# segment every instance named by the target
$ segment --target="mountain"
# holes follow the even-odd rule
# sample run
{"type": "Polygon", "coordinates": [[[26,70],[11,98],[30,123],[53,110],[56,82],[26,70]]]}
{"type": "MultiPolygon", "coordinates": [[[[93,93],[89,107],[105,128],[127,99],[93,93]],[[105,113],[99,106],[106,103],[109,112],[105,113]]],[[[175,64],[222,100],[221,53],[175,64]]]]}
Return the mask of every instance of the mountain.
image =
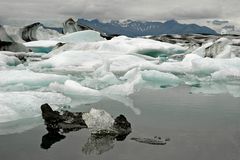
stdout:
{"type": "Polygon", "coordinates": [[[213,34],[213,35],[217,34],[217,32],[205,26],[199,26],[195,24],[183,24],[179,23],[175,20],[170,20],[163,23],[161,22],[136,21],[130,20],[123,21],[121,22],[117,20],[113,20],[109,22],[102,22],[97,19],[91,20],[82,19],[78,19],[77,23],[80,25],[84,25],[93,28],[98,31],[103,32],[110,35],[112,34],[117,35],[125,35],[130,37],[143,36],[151,35],[172,34],[213,34]]]}

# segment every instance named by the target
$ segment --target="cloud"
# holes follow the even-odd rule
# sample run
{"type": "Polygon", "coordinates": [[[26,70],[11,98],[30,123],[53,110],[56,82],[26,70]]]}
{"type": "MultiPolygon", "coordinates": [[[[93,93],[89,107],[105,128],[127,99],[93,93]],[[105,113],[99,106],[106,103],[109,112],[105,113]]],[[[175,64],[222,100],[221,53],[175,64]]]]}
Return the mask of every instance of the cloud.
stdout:
{"type": "Polygon", "coordinates": [[[210,18],[212,19],[216,18],[229,19],[240,19],[240,17],[238,13],[240,9],[240,1],[238,0],[199,0],[136,0],[128,1],[130,0],[67,0],[69,1],[55,0],[7,0],[9,1],[0,2],[0,23],[7,23],[23,23],[39,21],[47,23],[58,23],[62,22],[69,17],[77,17],[93,19],[96,18],[104,20],[113,19],[126,19],[149,20],[158,20],[175,19],[179,20],[190,19],[206,19],[210,18]]]}

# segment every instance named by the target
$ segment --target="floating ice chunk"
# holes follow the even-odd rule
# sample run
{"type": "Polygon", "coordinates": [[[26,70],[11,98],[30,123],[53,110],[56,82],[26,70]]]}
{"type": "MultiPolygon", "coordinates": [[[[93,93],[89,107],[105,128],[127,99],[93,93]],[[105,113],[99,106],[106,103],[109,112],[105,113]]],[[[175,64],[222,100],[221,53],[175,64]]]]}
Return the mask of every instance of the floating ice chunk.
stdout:
{"type": "Polygon", "coordinates": [[[103,110],[100,110],[92,108],[89,113],[85,113],[82,115],[83,119],[88,127],[89,128],[94,131],[101,130],[111,130],[113,126],[114,122],[114,120],[112,116],[110,114],[103,110]]]}
{"type": "Polygon", "coordinates": [[[216,57],[217,58],[230,58],[234,56],[233,54],[232,56],[233,51],[232,53],[232,46],[230,45],[228,45],[224,47],[223,51],[219,53],[216,57]]]}
{"type": "Polygon", "coordinates": [[[51,57],[51,58],[40,62],[34,63],[31,64],[31,66],[39,68],[54,68],[63,69],[74,68],[78,70],[78,71],[82,70],[87,71],[93,71],[97,70],[97,68],[101,66],[102,66],[107,60],[109,64],[108,67],[109,68],[111,72],[117,72],[124,73],[133,68],[144,64],[149,65],[156,63],[157,62],[148,61],[143,58],[137,57],[139,56],[129,55],[112,55],[104,52],[104,53],[97,51],[66,51],[61,53],[51,57]]]}
{"type": "Polygon", "coordinates": [[[142,77],[140,73],[138,72],[137,72],[134,78],[135,79],[132,79],[122,84],[117,85],[113,85],[106,88],[100,91],[104,94],[104,95],[110,98],[114,95],[115,96],[128,96],[140,90],[142,86],[143,85],[141,85],[143,81],[142,82],[142,77]]]}
{"type": "Polygon", "coordinates": [[[133,80],[138,73],[139,73],[140,69],[141,68],[135,67],[137,68],[134,68],[130,70],[126,73],[125,74],[123,77],[120,77],[121,80],[129,80],[127,81],[133,80]]]}
{"type": "Polygon", "coordinates": [[[41,117],[35,117],[33,118],[27,118],[13,121],[3,122],[5,123],[0,123],[0,135],[6,135],[10,134],[21,133],[25,131],[29,130],[38,126],[43,123],[41,117]]]}
{"type": "Polygon", "coordinates": [[[221,38],[216,41],[210,46],[205,49],[205,56],[203,57],[208,57],[212,58],[219,57],[225,58],[223,57],[230,58],[231,54],[231,47],[229,45],[231,41],[229,39],[222,37],[224,38],[221,38]]]}
{"type": "Polygon", "coordinates": [[[60,36],[63,35],[58,32],[54,30],[48,29],[46,29],[41,26],[36,30],[36,36],[37,40],[47,40],[60,37],[60,36]]]}
{"type": "Polygon", "coordinates": [[[151,82],[159,84],[161,86],[178,86],[176,85],[180,84],[181,80],[176,76],[170,73],[166,73],[152,70],[146,70],[141,72],[142,76],[142,79],[148,82],[151,82]]]}
{"type": "Polygon", "coordinates": [[[116,77],[112,72],[110,72],[104,76],[99,78],[98,80],[102,82],[110,85],[117,84],[119,83],[119,81],[116,77]]]}
{"type": "MultiPolygon", "coordinates": [[[[18,27],[11,26],[7,25],[4,25],[4,28],[9,37],[15,42],[22,43],[24,42],[22,38],[22,36],[21,29],[18,27]]],[[[2,39],[3,40],[5,40],[6,41],[6,39],[2,39]]],[[[8,41],[10,40],[7,40],[7,42],[8,41]]],[[[1,37],[2,38],[2,34],[1,37]]]]}
{"type": "Polygon", "coordinates": [[[213,80],[218,81],[228,81],[235,80],[239,81],[240,79],[240,69],[232,68],[228,68],[230,69],[226,69],[215,72],[211,74],[213,80]]]}
{"type": "Polygon", "coordinates": [[[53,74],[37,73],[27,70],[2,70],[4,71],[0,71],[0,75],[4,75],[5,76],[0,76],[0,85],[1,87],[11,85],[23,84],[29,86],[33,88],[40,88],[46,86],[47,86],[52,82],[57,82],[61,83],[65,82],[68,78],[67,76],[57,75],[53,74]]]}
{"type": "Polygon", "coordinates": [[[158,65],[147,66],[141,67],[144,69],[154,70],[158,70],[163,72],[178,73],[183,74],[188,73],[192,73],[192,61],[195,60],[201,59],[203,58],[199,56],[194,54],[187,54],[183,60],[184,61],[176,62],[165,62],[157,66],[158,65]]]}
{"type": "Polygon", "coordinates": [[[25,46],[30,49],[34,52],[39,53],[48,53],[59,43],[58,41],[50,40],[40,40],[38,41],[33,41],[24,43],[25,46]]]}
{"type": "Polygon", "coordinates": [[[240,58],[222,59],[203,58],[197,55],[192,54],[188,54],[181,62],[165,62],[161,64],[158,66],[145,67],[145,68],[150,69],[157,70],[165,72],[177,73],[186,74],[186,73],[191,74],[196,74],[209,75],[214,72],[225,69],[226,68],[240,68],[240,58]]]}
{"type": "Polygon", "coordinates": [[[140,67],[142,65],[150,65],[154,64],[154,62],[148,61],[142,58],[132,55],[122,55],[111,59],[110,71],[115,72],[125,73],[133,68],[138,67],[140,67]]]}
{"type": "Polygon", "coordinates": [[[95,98],[100,99],[101,97],[101,93],[97,90],[92,89],[85,87],[80,84],[76,82],[71,80],[67,80],[64,84],[65,85],[57,84],[59,83],[54,83],[50,84],[50,88],[54,90],[65,94],[71,97],[76,98],[84,97],[95,98]]]}
{"type": "Polygon", "coordinates": [[[67,43],[73,43],[90,42],[96,42],[106,40],[100,36],[100,33],[92,30],[87,30],[85,31],[81,31],[67,34],[62,36],[57,39],[59,41],[67,43]]]}
{"type": "MultiPolygon", "coordinates": [[[[129,54],[139,54],[151,56],[155,57],[160,55],[162,54],[166,55],[170,55],[178,53],[182,53],[186,51],[186,48],[181,47],[181,46],[152,40],[148,39],[140,38],[130,38],[122,36],[120,36],[107,41],[89,42],[73,44],[67,44],[55,51],[52,51],[56,54],[59,53],[63,51],[72,50],[79,50],[83,51],[84,50],[88,50],[94,52],[99,51],[111,53],[111,55],[118,54],[116,55],[129,54]]],[[[91,32],[89,31],[83,31],[79,32],[76,32],[72,34],[82,34],[86,32],[91,32]]]]}
{"type": "Polygon", "coordinates": [[[230,46],[231,41],[229,39],[225,38],[221,38],[214,42],[209,42],[198,48],[194,51],[193,50],[192,54],[196,54],[202,57],[219,58],[230,58],[231,56],[231,44],[230,46]]]}
{"type": "Polygon", "coordinates": [[[33,47],[31,48],[36,47],[52,47],[56,46],[59,42],[60,41],[50,40],[40,40],[38,41],[33,41],[24,43],[24,45],[27,47],[31,47],[29,48],[33,47]]]}
{"type": "Polygon", "coordinates": [[[186,49],[180,46],[171,44],[169,43],[161,42],[148,39],[138,38],[130,38],[123,36],[118,36],[120,37],[116,37],[109,41],[108,41],[104,44],[102,44],[101,49],[108,50],[117,50],[122,52],[131,53],[147,54],[151,52],[157,52],[161,53],[163,52],[167,54],[170,54],[184,52],[186,49]]]}
{"type": "Polygon", "coordinates": [[[110,66],[111,62],[107,60],[104,60],[104,62],[102,66],[95,70],[97,71],[94,72],[94,76],[98,77],[102,77],[109,73],[110,71],[110,66]]]}
{"type": "Polygon", "coordinates": [[[202,59],[197,59],[192,61],[192,68],[194,73],[199,74],[210,74],[214,72],[228,68],[240,68],[240,58],[222,59],[218,59],[204,58],[202,59]]]}
{"type": "Polygon", "coordinates": [[[72,68],[76,68],[79,70],[83,69],[86,70],[92,71],[96,69],[95,68],[103,64],[102,59],[100,55],[85,51],[67,51],[60,54],[54,56],[49,59],[39,62],[30,64],[30,65],[34,67],[45,68],[59,68],[66,69],[67,67],[72,68]]]}
{"type": "Polygon", "coordinates": [[[1,53],[3,52],[0,52],[0,68],[2,66],[3,67],[12,66],[16,66],[21,63],[19,59],[13,56],[8,56],[1,53]]]}
{"type": "Polygon", "coordinates": [[[224,94],[228,93],[234,97],[240,97],[240,89],[239,85],[234,85],[230,84],[220,83],[210,82],[212,83],[204,83],[200,84],[200,87],[194,87],[191,89],[192,93],[201,93],[210,95],[213,94],[224,94]]]}
{"type": "Polygon", "coordinates": [[[0,123],[11,121],[20,120],[18,119],[32,118],[38,116],[41,114],[40,107],[43,103],[48,103],[54,105],[62,105],[69,104],[72,100],[62,95],[57,93],[43,92],[0,92],[0,100],[1,98],[0,105],[0,123]]]}
{"type": "Polygon", "coordinates": [[[186,62],[191,63],[193,59],[194,60],[200,59],[203,58],[199,56],[194,54],[187,54],[182,61],[182,62],[186,62]]]}
{"type": "Polygon", "coordinates": [[[198,48],[194,50],[191,54],[195,54],[202,57],[205,57],[205,49],[209,47],[213,44],[213,42],[209,42],[205,44],[198,48]]]}

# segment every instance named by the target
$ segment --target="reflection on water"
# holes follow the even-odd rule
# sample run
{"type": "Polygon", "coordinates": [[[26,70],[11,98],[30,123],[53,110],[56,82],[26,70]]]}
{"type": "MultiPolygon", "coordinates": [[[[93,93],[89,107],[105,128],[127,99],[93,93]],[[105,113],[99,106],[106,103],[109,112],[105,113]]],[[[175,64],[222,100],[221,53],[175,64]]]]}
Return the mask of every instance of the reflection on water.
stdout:
{"type": "Polygon", "coordinates": [[[44,120],[48,133],[42,136],[41,149],[49,149],[55,143],[65,139],[65,134],[72,132],[78,131],[84,128],[90,128],[91,134],[90,138],[88,138],[87,143],[83,147],[81,151],[87,155],[94,153],[101,154],[113,148],[115,140],[120,141],[124,140],[127,136],[127,135],[131,133],[131,124],[127,121],[126,116],[120,115],[113,119],[109,114],[102,110],[93,109],[88,113],[78,112],[60,111],[62,112],[52,110],[51,106],[48,104],[41,105],[42,117],[44,120]],[[109,118],[109,122],[105,120],[109,118]],[[110,123],[110,126],[108,126],[108,123],[110,123]],[[107,127],[103,127],[105,126],[107,124],[107,127]],[[102,127],[98,128],[100,125],[102,127]]]}
{"type": "Polygon", "coordinates": [[[42,141],[41,145],[40,145],[42,149],[47,149],[51,148],[51,146],[57,142],[58,142],[64,139],[66,136],[65,136],[61,134],[57,131],[51,131],[49,132],[42,137],[42,141]]]}
{"type": "MultiPolygon", "coordinates": [[[[126,135],[117,136],[115,135],[97,135],[91,134],[86,143],[82,148],[82,152],[86,155],[90,155],[95,154],[99,155],[112,149],[113,149],[115,141],[123,141],[128,136],[126,135]]],[[[48,133],[42,136],[42,141],[40,147],[43,149],[50,149],[52,145],[66,138],[66,136],[61,133],[60,130],[52,130],[48,128],[47,127],[48,133]]]]}
{"type": "Polygon", "coordinates": [[[86,144],[82,147],[82,152],[87,155],[95,154],[99,155],[112,149],[113,149],[114,145],[115,137],[113,136],[108,135],[106,136],[101,137],[97,137],[93,135],[91,135],[88,139],[86,144]]]}

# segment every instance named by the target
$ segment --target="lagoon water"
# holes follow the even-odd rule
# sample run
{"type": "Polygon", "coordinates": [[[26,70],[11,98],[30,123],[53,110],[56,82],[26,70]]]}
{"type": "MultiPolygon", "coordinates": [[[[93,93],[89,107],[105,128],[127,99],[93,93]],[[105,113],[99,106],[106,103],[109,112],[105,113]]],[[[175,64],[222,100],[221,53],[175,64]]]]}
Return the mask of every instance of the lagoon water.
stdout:
{"type": "Polygon", "coordinates": [[[76,160],[82,159],[86,160],[90,159],[109,160],[113,159],[118,160],[138,160],[142,159],[155,160],[163,159],[166,160],[177,160],[181,159],[188,160],[240,160],[240,98],[235,98],[228,94],[218,94],[214,95],[202,94],[192,94],[189,87],[184,86],[173,88],[168,88],[160,90],[154,90],[146,89],[134,94],[130,97],[134,105],[141,111],[140,115],[135,114],[130,108],[119,102],[105,98],[96,103],[80,105],[75,107],[73,111],[88,111],[93,107],[106,110],[115,117],[120,114],[124,114],[132,125],[132,133],[128,135],[124,141],[116,141],[106,137],[102,139],[95,139],[90,136],[90,132],[85,129],[75,132],[65,134],[65,138],[54,144],[48,149],[41,148],[42,138],[47,132],[43,120],[34,128],[21,133],[17,133],[0,136],[0,154],[2,160],[11,160],[15,159],[22,160],[50,160],[54,159],[63,160],[67,159],[76,160]],[[131,140],[132,137],[152,138],[156,136],[163,138],[170,138],[170,141],[165,145],[152,145],[140,143],[131,140]]]}

